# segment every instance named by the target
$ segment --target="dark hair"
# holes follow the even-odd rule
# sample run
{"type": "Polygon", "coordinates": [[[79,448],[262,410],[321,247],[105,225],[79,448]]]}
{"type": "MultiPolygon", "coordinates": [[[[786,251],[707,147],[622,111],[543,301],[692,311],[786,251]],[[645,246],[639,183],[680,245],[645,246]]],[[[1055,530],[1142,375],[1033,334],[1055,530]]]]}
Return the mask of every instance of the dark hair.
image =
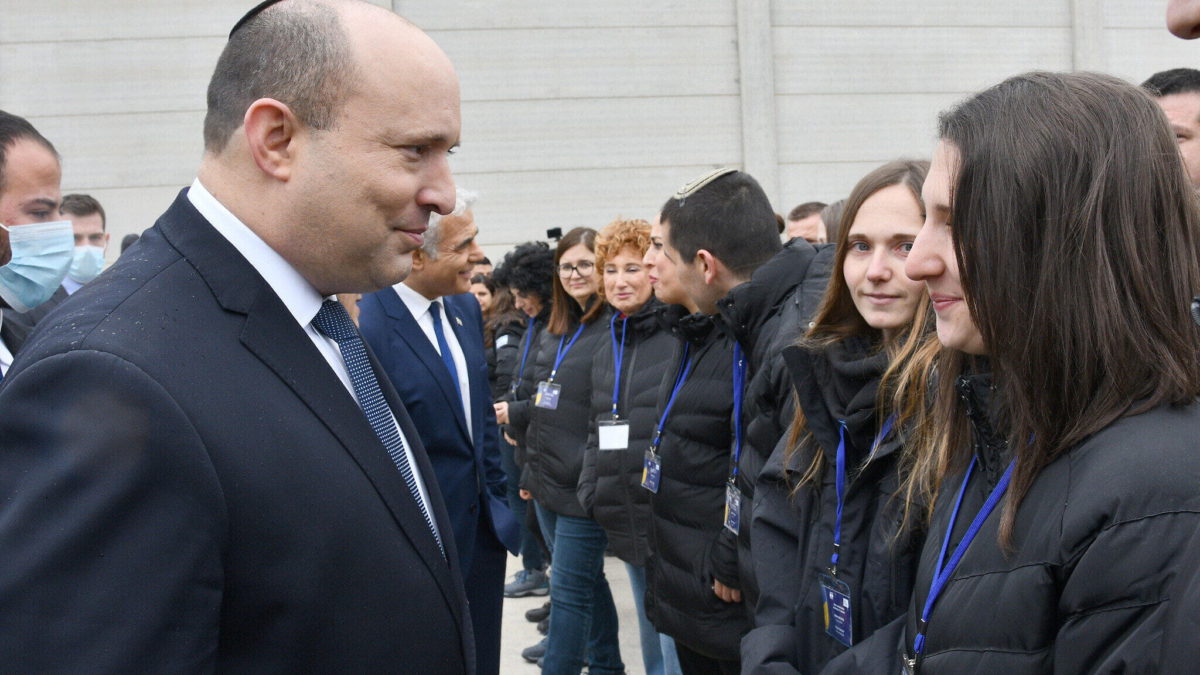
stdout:
{"type": "Polygon", "coordinates": [[[61,159],[53,145],[44,137],[25,119],[16,115],[0,110],[0,193],[5,188],[5,172],[8,149],[19,140],[26,139],[37,142],[51,152],[60,162],[61,159]]]}
{"type": "Polygon", "coordinates": [[[140,238],[140,234],[132,233],[124,236],[121,241],[120,250],[123,253],[140,238]]]}
{"type": "Polygon", "coordinates": [[[1176,68],[1156,73],[1140,85],[1153,96],[1162,97],[1174,94],[1200,92],[1200,70],[1189,68],[1176,68]]]}
{"type": "Polygon", "coordinates": [[[204,122],[205,151],[218,153],[223,150],[232,134],[242,125],[245,112],[254,100],[272,98],[285,104],[303,124],[313,129],[324,130],[331,128],[354,78],[355,65],[349,42],[336,10],[316,3],[293,0],[266,8],[238,28],[230,37],[217,63],[207,91],[207,112],[204,122]]]}
{"type": "MultiPolygon", "coordinates": [[[[549,333],[556,335],[565,334],[574,322],[582,319],[585,311],[574,298],[567,293],[557,270],[557,265],[566,251],[577,245],[583,245],[591,251],[595,251],[596,230],[585,227],[576,227],[569,231],[558,241],[554,256],[555,267],[553,271],[551,312],[546,329],[549,333]]],[[[592,315],[586,323],[595,318],[592,315]]]]}
{"type": "Polygon", "coordinates": [[[475,264],[477,265],[492,265],[492,264],[489,258],[485,256],[480,260],[475,264]]]}
{"type": "Polygon", "coordinates": [[[60,207],[60,213],[65,215],[84,216],[95,214],[99,214],[101,218],[102,230],[106,228],[106,215],[104,210],[100,203],[92,196],[85,194],[70,194],[63,197],[60,207]]]}
{"type": "MultiPolygon", "coordinates": [[[[875,169],[858,181],[845,202],[844,218],[848,226],[841,229],[837,238],[833,266],[822,301],[801,344],[813,349],[825,349],[840,341],[856,336],[866,337],[874,344],[882,343],[883,332],[870,326],[857,309],[844,275],[844,263],[850,246],[849,232],[859,210],[867,199],[884,188],[899,185],[905,186],[924,214],[921,191],[930,163],[924,160],[901,159],[890,162],[875,169]]],[[[881,381],[877,397],[877,411],[880,423],[895,409],[898,419],[898,428],[907,429],[919,415],[918,406],[907,405],[909,397],[919,403],[925,400],[924,388],[915,393],[912,386],[907,386],[906,400],[893,400],[894,391],[906,382],[901,374],[920,350],[933,325],[928,295],[922,291],[913,316],[901,335],[889,345],[890,363],[881,381]]],[[[807,434],[807,423],[802,408],[796,406],[789,437],[789,455],[799,452],[804,446],[807,434]]],[[[823,466],[824,452],[810,444],[811,454],[807,468],[796,487],[819,479],[823,466]]]]}
{"type": "MultiPolygon", "coordinates": [[[[1200,287],[1200,210],[1163,113],[1146,92],[1107,74],[1034,72],[1013,77],[970,98],[939,116],[939,138],[958,152],[951,180],[950,222],[966,303],[987,349],[1000,408],[997,424],[1017,459],[1000,526],[1001,545],[1011,545],[1015,512],[1040,471],[1057,457],[1121,417],[1137,414],[1162,404],[1192,402],[1200,392],[1200,332],[1189,316],[1189,303],[1200,287]]],[[[962,468],[970,454],[969,431],[954,384],[964,356],[954,351],[936,367],[941,374],[936,405],[946,443],[941,469],[962,468]]]]}
{"type": "Polygon", "coordinates": [[[703,249],[708,251],[739,277],[747,277],[782,248],[774,212],[766,195],[755,179],[745,172],[734,171],[709,182],[694,193],[681,199],[671,198],[663,205],[661,218],[670,223],[669,240],[671,245],[681,256],[681,263],[688,263],[694,260],[698,251],[703,249]]]}
{"type": "Polygon", "coordinates": [[[475,274],[470,278],[470,284],[482,284],[492,293],[496,293],[496,285],[492,277],[481,273],[475,274]]]}
{"type": "Polygon", "coordinates": [[[553,278],[556,274],[553,253],[545,242],[528,242],[517,246],[506,254],[500,264],[494,271],[492,277],[497,286],[503,288],[514,288],[523,293],[536,295],[543,304],[549,304],[552,292],[553,278]]]}
{"type": "Polygon", "coordinates": [[[819,214],[828,204],[818,201],[809,201],[801,204],[793,208],[789,213],[787,217],[787,221],[798,221],[808,217],[814,214],[819,214]]]}

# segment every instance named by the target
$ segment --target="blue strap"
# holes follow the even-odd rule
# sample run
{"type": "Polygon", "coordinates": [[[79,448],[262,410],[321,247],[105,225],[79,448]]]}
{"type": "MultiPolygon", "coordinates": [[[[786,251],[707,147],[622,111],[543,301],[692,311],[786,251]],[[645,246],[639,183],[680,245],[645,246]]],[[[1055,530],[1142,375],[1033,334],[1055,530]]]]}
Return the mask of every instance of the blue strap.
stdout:
{"type": "Polygon", "coordinates": [[[679,369],[676,376],[672,392],[661,415],[654,435],[651,442],[651,450],[656,452],[660,445],[663,429],[679,392],[686,381],[692,366],[689,356],[690,345],[685,343],[679,369]]]}
{"type": "Polygon", "coordinates": [[[567,354],[585,328],[584,324],[581,323],[569,342],[566,343],[564,349],[564,344],[566,337],[564,334],[560,339],[560,343],[557,350],[556,357],[552,370],[547,382],[553,382],[559,367],[567,354]]]}
{"type": "MultiPolygon", "coordinates": [[[[846,473],[845,440],[846,424],[845,420],[839,420],[839,442],[836,455],[836,475],[835,484],[837,500],[836,517],[833,533],[833,549],[830,572],[836,577],[840,553],[840,538],[846,488],[846,473]]],[[[891,431],[895,421],[895,415],[891,415],[886,421],[874,441],[869,457],[873,456],[878,447],[891,431]]]]}
{"type": "Polygon", "coordinates": [[[615,329],[615,323],[618,317],[624,317],[624,314],[614,314],[610,323],[610,333],[612,340],[614,359],[615,372],[612,399],[612,412],[614,419],[617,417],[618,409],[618,402],[620,383],[625,345],[626,331],[628,323],[628,317],[625,317],[622,322],[622,330],[620,342],[617,341],[615,329]]]}
{"type": "Polygon", "coordinates": [[[939,596],[973,540],[990,514],[992,513],[1007,490],[1015,464],[1015,459],[1011,462],[1003,475],[977,514],[953,553],[949,561],[945,561],[945,557],[966,488],[978,459],[973,457],[958,493],[938,558],[938,562],[918,627],[918,632],[914,641],[913,654],[915,658],[923,652],[925,641],[925,632],[931,612],[939,596]]]}
{"type": "Polygon", "coordinates": [[[513,380],[510,386],[510,393],[515,393],[522,382],[525,372],[526,361],[528,356],[533,337],[536,324],[536,317],[529,317],[525,334],[524,347],[519,370],[516,377],[513,380]]]}
{"type": "Polygon", "coordinates": [[[746,365],[740,343],[735,342],[733,349],[733,411],[734,433],[734,444],[732,461],[733,466],[730,478],[731,482],[735,481],[738,474],[740,457],[743,443],[743,429],[742,414],[746,372],[746,365]]]}

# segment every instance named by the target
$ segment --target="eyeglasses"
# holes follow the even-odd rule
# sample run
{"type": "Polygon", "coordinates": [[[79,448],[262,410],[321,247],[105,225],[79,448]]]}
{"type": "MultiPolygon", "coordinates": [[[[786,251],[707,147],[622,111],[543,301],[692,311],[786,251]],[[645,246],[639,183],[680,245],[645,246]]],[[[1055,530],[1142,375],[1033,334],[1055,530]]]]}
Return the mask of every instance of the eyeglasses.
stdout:
{"type": "Polygon", "coordinates": [[[595,266],[594,262],[588,261],[583,261],[576,265],[570,264],[562,264],[558,265],[558,273],[562,276],[568,278],[574,273],[578,273],[581,278],[589,276],[594,272],[595,266]]]}

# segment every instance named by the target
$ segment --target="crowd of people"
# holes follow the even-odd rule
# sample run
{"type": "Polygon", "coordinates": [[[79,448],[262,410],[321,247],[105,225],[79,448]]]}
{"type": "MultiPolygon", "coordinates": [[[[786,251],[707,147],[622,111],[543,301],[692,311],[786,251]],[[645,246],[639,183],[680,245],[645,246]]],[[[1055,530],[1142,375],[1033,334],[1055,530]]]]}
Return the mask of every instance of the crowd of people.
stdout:
{"type": "MultiPolygon", "coordinates": [[[[527,615],[547,636],[521,654],[547,674],[624,673],[617,612],[604,557],[625,563],[646,673],[911,673],[1188,672],[1200,654],[1200,70],[1158,72],[1139,86],[1099,73],[1016,74],[942,111],[930,157],[889,160],[863,176],[843,200],[806,202],[780,216],[754,177],[734,168],[712,169],[668,194],[657,213],[516,245],[494,268],[479,246],[474,193],[454,185],[446,160],[459,138],[458,82],[448,58],[419,28],[370,3],[268,0],[236,24],[210,83],[204,155],[195,183],[104,273],[105,210],[89,195],[62,195],[59,152],[24,118],[0,111],[0,550],[0,654],[14,672],[500,672],[502,597],[549,596],[527,615]],[[521,556],[521,570],[505,583],[507,554],[521,556]]],[[[1200,9],[1180,2],[1171,15],[1175,33],[1200,33],[1200,9]]]]}

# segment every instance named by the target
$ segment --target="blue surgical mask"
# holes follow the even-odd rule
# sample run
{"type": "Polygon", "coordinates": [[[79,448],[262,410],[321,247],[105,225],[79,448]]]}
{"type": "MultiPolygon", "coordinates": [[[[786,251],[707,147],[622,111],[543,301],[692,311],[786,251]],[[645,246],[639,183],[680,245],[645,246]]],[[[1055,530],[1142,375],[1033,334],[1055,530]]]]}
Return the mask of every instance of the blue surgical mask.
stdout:
{"type": "Polygon", "coordinates": [[[72,262],[74,243],[73,227],[70,220],[51,222],[0,227],[8,231],[12,255],[11,261],[0,268],[0,296],[17,312],[27,312],[48,300],[60,286],[72,262]]]}
{"type": "Polygon", "coordinates": [[[67,276],[72,280],[80,284],[85,284],[96,278],[103,269],[105,261],[103,248],[89,245],[75,247],[67,276]]]}

